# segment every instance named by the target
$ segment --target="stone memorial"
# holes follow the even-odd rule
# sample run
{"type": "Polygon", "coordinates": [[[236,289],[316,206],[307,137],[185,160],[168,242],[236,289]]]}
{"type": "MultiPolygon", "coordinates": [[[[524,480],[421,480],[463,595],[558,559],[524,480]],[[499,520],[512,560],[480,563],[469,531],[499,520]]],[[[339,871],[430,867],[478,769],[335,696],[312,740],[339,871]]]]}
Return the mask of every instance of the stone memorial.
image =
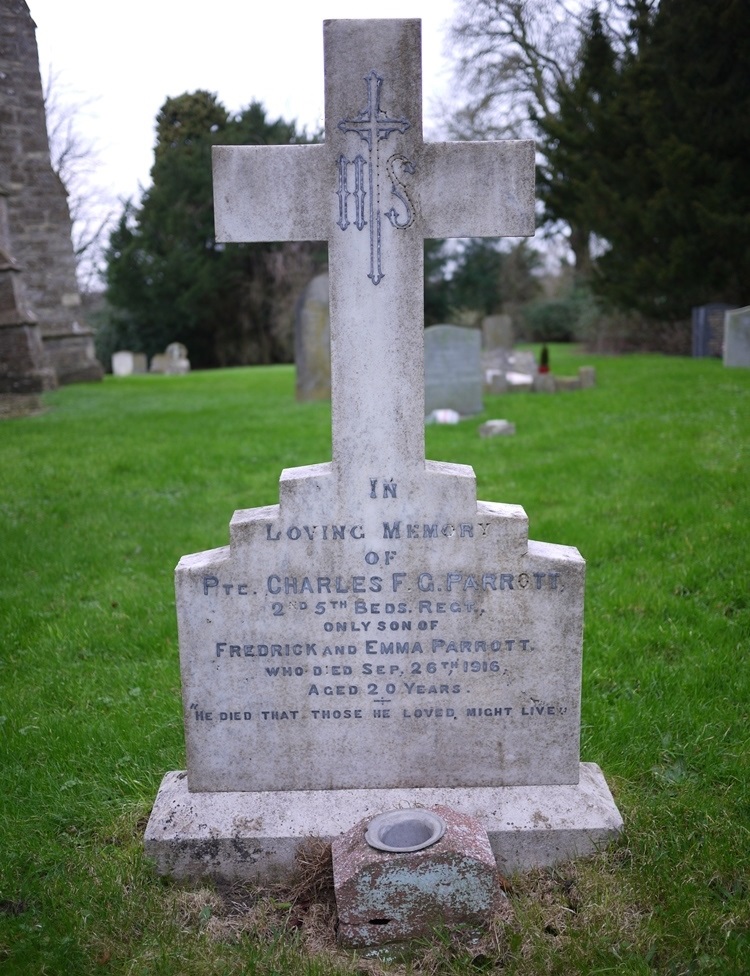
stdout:
{"type": "Polygon", "coordinates": [[[485,317],[482,322],[482,348],[486,350],[504,349],[510,352],[513,348],[514,338],[512,317],[507,314],[499,314],[485,317]]]}
{"type": "Polygon", "coordinates": [[[724,303],[712,303],[703,306],[693,307],[692,312],[692,354],[694,358],[711,357],[722,358],[722,347],[724,335],[724,321],[725,313],[735,307],[724,303]]]}
{"type": "Polygon", "coordinates": [[[726,311],[725,316],[723,354],[723,362],[725,367],[750,367],[750,305],[736,310],[726,311]]]}
{"type": "Polygon", "coordinates": [[[128,350],[120,350],[112,354],[112,373],[116,376],[126,376],[144,374],[148,372],[147,356],[143,353],[134,353],[128,350]]]}
{"type": "Polygon", "coordinates": [[[163,354],[157,354],[152,357],[149,369],[150,373],[173,375],[184,375],[191,371],[187,348],[183,343],[175,342],[169,344],[163,354]]]}
{"type": "Polygon", "coordinates": [[[481,822],[502,871],[546,864],[599,849],[623,824],[600,770],[579,756],[584,561],[574,547],[528,540],[527,516],[519,505],[477,501],[474,473],[470,466],[425,460],[423,341],[423,241],[425,237],[528,236],[534,233],[534,145],[529,141],[426,143],[422,140],[420,20],[336,20],[324,22],[326,141],[316,145],[215,147],[214,185],[217,238],[222,241],[326,240],[329,250],[332,369],[332,461],[282,471],[279,504],[234,512],[227,546],[182,557],[176,571],[176,596],[188,770],[165,774],[145,835],[146,849],[164,874],[271,880],[291,873],[296,851],[309,836],[333,839],[364,819],[396,808],[445,806],[481,822]]]}
{"type": "Polygon", "coordinates": [[[328,274],[319,274],[312,280],[305,290],[295,314],[295,341],[296,397],[301,402],[331,398],[329,289],[328,274]]]}
{"type": "Polygon", "coordinates": [[[481,412],[483,408],[482,397],[481,336],[479,330],[443,324],[428,327],[424,331],[425,413],[429,415],[434,410],[445,408],[456,410],[461,416],[470,416],[481,412]]]}

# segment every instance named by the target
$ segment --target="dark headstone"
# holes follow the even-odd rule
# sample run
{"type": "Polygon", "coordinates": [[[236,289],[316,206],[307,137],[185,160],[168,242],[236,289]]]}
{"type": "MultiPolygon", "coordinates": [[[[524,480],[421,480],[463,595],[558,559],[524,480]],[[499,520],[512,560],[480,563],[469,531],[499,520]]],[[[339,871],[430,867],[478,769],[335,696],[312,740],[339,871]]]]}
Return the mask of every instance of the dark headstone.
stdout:
{"type": "Polygon", "coordinates": [[[692,357],[714,357],[721,358],[724,334],[724,314],[736,306],[720,303],[714,303],[692,308],[692,357]]]}

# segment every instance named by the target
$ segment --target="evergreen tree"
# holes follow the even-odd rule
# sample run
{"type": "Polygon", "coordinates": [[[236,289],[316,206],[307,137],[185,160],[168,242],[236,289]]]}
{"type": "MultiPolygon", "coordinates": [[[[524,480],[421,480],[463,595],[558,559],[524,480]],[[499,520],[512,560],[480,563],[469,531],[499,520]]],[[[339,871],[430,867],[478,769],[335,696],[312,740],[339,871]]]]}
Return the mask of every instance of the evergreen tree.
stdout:
{"type": "Polygon", "coordinates": [[[612,138],[611,112],[618,81],[616,57],[599,10],[595,9],[588,14],[575,77],[559,87],[556,93],[557,113],[535,118],[541,135],[542,162],[538,169],[538,192],[545,205],[545,216],[548,221],[563,221],[569,225],[569,244],[574,254],[577,277],[585,282],[591,275],[591,238],[594,230],[600,227],[603,190],[612,138]]]}
{"type": "Polygon", "coordinates": [[[664,0],[650,18],[641,4],[634,4],[633,34],[637,37],[637,52],[624,62],[612,122],[611,164],[597,230],[611,245],[598,263],[597,290],[621,306],[637,309],[650,319],[686,320],[692,306],[716,299],[744,305],[750,286],[750,118],[750,6],[740,0],[664,0]]]}
{"type": "Polygon", "coordinates": [[[157,134],[150,188],[145,192],[139,207],[128,204],[110,241],[107,265],[108,300],[115,312],[137,334],[142,351],[152,356],[172,341],[184,342],[196,367],[287,360],[291,357],[290,325],[281,321],[282,312],[291,319],[289,284],[300,266],[309,274],[313,268],[309,250],[300,245],[246,244],[225,248],[215,241],[212,193],[211,146],[296,142],[295,125],[267,119],[263,107],[256,102],[233,118],[209,92],[199,91],[168,99],[157,116],[157,134]]]}

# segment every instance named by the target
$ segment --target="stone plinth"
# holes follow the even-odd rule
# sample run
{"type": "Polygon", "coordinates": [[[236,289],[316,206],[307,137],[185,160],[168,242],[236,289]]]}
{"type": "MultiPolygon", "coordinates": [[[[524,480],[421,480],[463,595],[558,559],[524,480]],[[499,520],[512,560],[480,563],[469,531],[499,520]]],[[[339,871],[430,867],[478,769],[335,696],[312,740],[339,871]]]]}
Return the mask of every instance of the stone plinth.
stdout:
{"type": "Polygon", "coordinates": [[[338,941],[344,945],[356,948],[381,945],[427,935],[437,926],[463,924],[477,927],[485,924],[503,895],[498,884],[498,872],[486,830],[476,819],[441,805],[432,808],[446,823],[445,833],[435,844],[423,850],[401,853],[378,851],[367,844],[365,833],[371,818],[367,818],[333,841],[332,854],[336,903],[339,922],[338,941]]]}
{"type": "Polygon", "coordinates": [[[212,878],[233,881],[289,880],[294,873],[296,852],[312,835],[331,841],[363,819],[400,807],[448,805],[453,810],[476,818],[488,834],[498,868],[505,875],[535,867],[547,867],[581,856],[591,856],[618,836],[623,823],[599,766],[592,763],[581,763],[578,784],[552,787],[375,789],[247,792],[189,792],[186,772],[167,772],[161,785],[145,835],[145,852],[154,859],[158,872],[176,879],[212,878]]]}

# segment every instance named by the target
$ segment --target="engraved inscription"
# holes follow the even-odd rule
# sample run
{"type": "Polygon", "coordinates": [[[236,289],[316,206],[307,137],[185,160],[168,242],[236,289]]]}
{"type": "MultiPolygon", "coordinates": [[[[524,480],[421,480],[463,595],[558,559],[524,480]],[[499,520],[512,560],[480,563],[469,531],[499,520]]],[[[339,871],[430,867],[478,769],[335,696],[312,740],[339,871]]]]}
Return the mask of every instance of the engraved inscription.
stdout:
{"type": "MultiPolygon", "coordinates": [[[[345,133],[356,133],[368,146],[368,157],[366,162],[360,154],[351,162],[342,154],[338,161],[339,226],[343,232],[348,226],[349,169],[353,167],[355,178],[355,204],[357,215],[355,222],[358,230],[369,224],[370,244],[370,267],[367,277],[377,286],[384,276],[382,268],[382,233],[381,210],[380,142],[387,140],[392,133],[405,133],[411,126],[407,119],[390,117],[380,104],[383,78],[373,69],[364,79],[367,89],[367,104],[354,119],[341,120],[338,124],[339,130],[345,133]],[[365,196],[368,200],[369,222],[364,219],[365,196]],[[367,192],[364,191],[363,168],[367,166],[367,192]]],[[[402,182],[396,172],[396,164],[400,163],[400,173],[414,174],[414,165],[402,154],[394,154],[387,162],[386,169],[391,182],[391,191],[404,206],[407,214],[401,218],[393,207],[386,215],[395,228],[404,229],[414,223],[414,210],[402,182]]]]}

